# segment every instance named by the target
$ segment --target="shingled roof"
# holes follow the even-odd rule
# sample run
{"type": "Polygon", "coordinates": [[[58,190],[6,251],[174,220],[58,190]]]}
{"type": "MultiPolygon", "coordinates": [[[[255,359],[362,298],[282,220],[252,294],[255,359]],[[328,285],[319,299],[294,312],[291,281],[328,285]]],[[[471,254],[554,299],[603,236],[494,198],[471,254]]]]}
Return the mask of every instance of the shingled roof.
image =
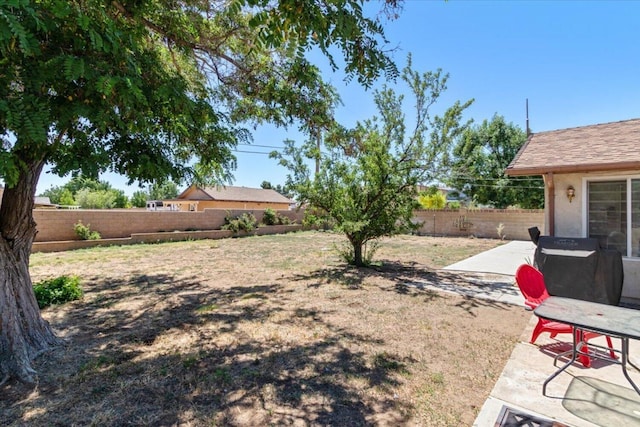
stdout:
{"type": "MultiPolygon", "coordinates": [[[[227,201],[248,202],[277,203],[293,203],[290,199],[284,196],[272,189],[267,189],[231,186],[219,187],[198,187],[198,189],[209,197],[209,200],[227,201]]],[[[185,194],[189,189],[182,193],[185,194]]],[[[182,195],[177,197],[181,198],[182,195]]]]}
{"type": "Polygon", "coordinates": [[[640,118],[623,121],[543,132],[532,134],[506,170],[507,175],[541,175],[549,172],[566,173],[621,170],[640,169],[640,118]]]}

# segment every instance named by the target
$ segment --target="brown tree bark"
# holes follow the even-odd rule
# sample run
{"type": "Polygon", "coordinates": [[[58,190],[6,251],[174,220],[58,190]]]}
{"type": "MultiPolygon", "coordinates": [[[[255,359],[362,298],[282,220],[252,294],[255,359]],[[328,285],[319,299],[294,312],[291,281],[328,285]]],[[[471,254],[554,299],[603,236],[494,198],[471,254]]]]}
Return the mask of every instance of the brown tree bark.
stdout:
{"type": "Polygon", "coordinates": [[[56,337],[48,323],[42,317],[33,290],[29,270],[29,260],[32,244],[36,234],[36,224],[33,219],[34,198],[38,179],[44,165],[44,160],[38,160],[25,165],[21,172],[16,185],[10,188],[5,188],[0,209],[0,384],[11,378],[27,383],[36,383],[36,373],[32,366],[33,359],[43,352],[61,343],[60,339],[56,337]]]}

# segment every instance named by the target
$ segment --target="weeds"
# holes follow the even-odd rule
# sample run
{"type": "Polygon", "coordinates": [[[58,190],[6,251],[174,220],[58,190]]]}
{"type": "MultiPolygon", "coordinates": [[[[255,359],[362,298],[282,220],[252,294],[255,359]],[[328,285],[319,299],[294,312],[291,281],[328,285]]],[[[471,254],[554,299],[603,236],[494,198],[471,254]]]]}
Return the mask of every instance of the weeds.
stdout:
{"type": "Polygon", "coordinates": [[[83,291],[80,285],[80,279],[76,276],[62,276],[55,278],[41,281],[33,285],[34,292],[40,309],[53,305],[62,304],[71,301],[81,299],[83,295],[83,291]]]}

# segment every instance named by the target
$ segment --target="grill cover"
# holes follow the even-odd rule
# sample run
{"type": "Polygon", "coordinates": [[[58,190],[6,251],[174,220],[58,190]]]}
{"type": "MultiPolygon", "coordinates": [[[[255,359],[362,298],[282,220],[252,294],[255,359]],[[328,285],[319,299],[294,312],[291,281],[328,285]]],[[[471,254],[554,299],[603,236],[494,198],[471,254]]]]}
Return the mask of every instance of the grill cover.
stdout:
{"type": "Polygon", "coordinates": [[[621,297],[623,280],[622,256],[617,250],[601,249],[596,238],[575,238],[540,236],[538,242],[534,257],[535,266],[543,273],[548,293],[552,295],[566,297],[618,306],[621,297]]]}

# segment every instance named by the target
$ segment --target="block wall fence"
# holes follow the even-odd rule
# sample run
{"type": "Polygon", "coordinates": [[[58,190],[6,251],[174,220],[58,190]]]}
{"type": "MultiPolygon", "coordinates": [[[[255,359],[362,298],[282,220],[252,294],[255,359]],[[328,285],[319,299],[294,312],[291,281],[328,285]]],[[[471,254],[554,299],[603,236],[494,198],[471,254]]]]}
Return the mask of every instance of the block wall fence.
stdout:
{"type": "Polygon", "coordinates": [[[439,236],[473,236],[483,238],[503,238],[507,240],[530,240],[528,229],[534,226],[538,227],[543,235],[545,234],[544,221],[544,210],[480,209],[460,209],[458,210],[420,210],[414,212],[414,221],[423,223],[418,232],[419,234],[439,236]],[[500,236],[498,230],[501,226],[500,236]]]}
{"type": "MultiPolygon", "coordinates": [[[[151,233],[185,231],[218,230],[225,222],[225,217],[229,215],[235,217],[247,212],[253,213],[258,221],[262,221],[263,211],[241,210],[209,209],[199,212],[159,211],[150,211],[139,209],[75,210],[37,209],[33,212],[38,231],[34,242],[42,242],[79,240],[74,231],[74,225],[80,221],[91,229],[100,233],[101,237],[106,239],[121,238],[127,238],[136,233],[151,233]]],[[[299,224],[302,222],[303,212],[284,210],[276,212],[299,224]]]]}
{"type": "MultiPolygon", "coordinates": [[[[260,222],[264,211],[242,210],[206,209],[200,212],[149,211],[136,209],[108,210],[63,210],[35,209],[34,215],[38,231],[35,242],[73,241],[78,239],[74,231],[74,225],[80,221],[101,234],[102,239],[125,239],[137,234],[151,233],[156,234],[183,232],[198,232],[204,237],[203,231],[219,230],[224,223],[226,215],[238,216],[246,212],[253,213],[260,222]]],[[[536,226],[544,233],[544,210],[471,210],[461,209],[459,210],[420,210],[415,212],[414,220],[423,224],[418,234],[442,236],[473,236],[483,238],[499,238],[498,227],[502,224],[502,235],[509,240],[529,240],[528,228],[536,226]]],[[[287,217],[293,222],[301,224],[304,214],[303,210],[280,210],[279,214],[287,217]]]]}

